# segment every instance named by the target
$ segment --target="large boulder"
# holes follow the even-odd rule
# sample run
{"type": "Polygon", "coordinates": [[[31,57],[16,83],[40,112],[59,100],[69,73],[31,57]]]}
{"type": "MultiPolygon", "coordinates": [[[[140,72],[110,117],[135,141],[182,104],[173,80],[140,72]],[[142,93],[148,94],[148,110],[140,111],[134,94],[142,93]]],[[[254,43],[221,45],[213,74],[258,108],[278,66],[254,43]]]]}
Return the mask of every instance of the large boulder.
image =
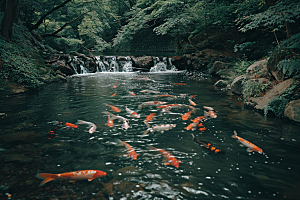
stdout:
{"type": "Polygon", "coordinates": [[[255,62],[250,66],[248,68],[246,71],[247,75],[246,73],[247,78],[251,78],[264,77],[269,77],[270,75],[269,70],[268,72],[267,66],[269,58],[255,62]]]}
{"type": "Polygon", "coordinates": [[[236,77],[231,84],[231,89],[232,93],[239,95],[241,95],[243,90],[242,85],[245,80],[245,78],[242,74],[241,76],[236,77]]]}
{"type": "Polygon", "coordinates": [[[284,112],[284,116],[290,119],[295,121],[300,122],[300,99],[292,101],[287,104],[284,112]]]}
{"type": "Polygon", "coordinates": [[[256,104],[254,108],[260,110],[264,110],[264,107],[267,106],[270,101],[276,97],[281,95],[286,89],[290,87],[293,82],[293,79],[288,79],[280,83],[275,86],[262,97],[254,98],[255,97],[250,98],[250,102],[256,104]]]}
{"type": "Polygon", "coordinates": [[[133,67],[140,68],[150,69],[150,68],[154,66],[154,61],[152,56],[142,56],[138,57],[136,56],[132,56],[131,58],[133,63],[133,67]]]}

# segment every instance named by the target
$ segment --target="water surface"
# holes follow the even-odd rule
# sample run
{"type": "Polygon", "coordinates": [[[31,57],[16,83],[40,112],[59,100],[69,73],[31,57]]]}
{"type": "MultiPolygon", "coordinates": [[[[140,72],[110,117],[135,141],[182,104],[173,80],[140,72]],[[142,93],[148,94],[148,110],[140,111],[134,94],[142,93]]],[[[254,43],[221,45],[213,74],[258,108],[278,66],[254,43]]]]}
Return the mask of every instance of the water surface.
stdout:
{"type": "Polygon", "coordinates": [[[172,75],[125,73],[100,73],[94,75],[70,78],[67,83],[58,83],[47,85],[35,92],[23,94],[10,98],[1,99],[0,144],[1,173],[0,178],[0,197],[5,199],[11,195],[11,199],[34,199],[38,198],[49,199],[297,199],[300,195],[298,189],[300,185],[298,169],[300,164],[299,157],[299,125],[280,119],[264,116],[259,113],[244,108],[241,98],[226,91],[221,91],[213,87],[214,82],[209,76],[195,80],[179,74],[172,75]],[[170,104],[189,104],[188,100],[191,95],[197,95],[192,99],[196,104],[196,113],[192,113],[191,120],[204,114],[203,106],[214,107],[218,118],[207,119],[204,123],[206,129],[203,133],[197,129],[193,131],[184,129],[192,122],[182,120],[181,115],[189,111],[189,109],[172,109],[169,114],[156,107],[137,108],[141,103],[151,101],[164,101],[170,104]],[[82,180],[71,184],[66,180],[56,180],[39,187],[41,180],[34,177],[38,173],[59,173],[86,169],[95,169],[107,172],[107,176],[92,181],[82,180]],[[122,112],[114,114],[128,118],[130,127],[126,131],[122,126],[122,122],[114,121],[114,127],[105,126],[108,116],[102,112],[112,110],[106,104],[118,107],[122,112]],[[143,120],[151,113],[157,113],[150,125],[176,124],[176,127],[163,133],[157,132],[143,136],[143,131],[148,130],[143,120]],[[264,154],[248,152],[232,136],[235,129],[239,136],[255,144],[264,150],[264,154]],[[166,164],[162,155],[150,149],[149,145],[166,150],[182,162],[178,168],[166,164]],[[95,123],[98,131],[92,134],[87,133],[88,126],[80,124],[78,128],[68,128],[54,121],[76,123],[78,119],[95,123]],[[209,142],[227,153],[223,154],[212,153],[196,144],[192,139],[191,132],[200,140],[209,142]],[[124,154],[128,154],[124,147],[115,144],[117,138],[131,145],[139,155],[136,161],[124,154]],[[146,89],[158,91],[162,94],[174,95],[172,97],[160,97],[139,92],[146,89]],[[140,118],[129,117],[125,110],[126,106],[140,114],[140,118]],[[48,135],[49,131],[55,132],[54,136],[48,135]],[[186,83],[181,85],[173,83],[186,83]]]}

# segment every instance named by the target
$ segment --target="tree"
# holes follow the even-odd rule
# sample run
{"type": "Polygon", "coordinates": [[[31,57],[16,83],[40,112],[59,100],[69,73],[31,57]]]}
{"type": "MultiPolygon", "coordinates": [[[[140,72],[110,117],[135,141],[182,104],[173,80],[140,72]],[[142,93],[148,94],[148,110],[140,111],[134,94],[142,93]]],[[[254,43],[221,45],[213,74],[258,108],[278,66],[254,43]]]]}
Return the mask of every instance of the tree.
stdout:
{"type": "Polygon", "coordinates": [[[16,14],[18,3],[19,0],[6,0],[4,17],[3,18],[1,24],[1,34],[6,40],[10,40],[12,35],[12,27],[14,22],[16,22],[16,16],[19,16],[16,14]]]}

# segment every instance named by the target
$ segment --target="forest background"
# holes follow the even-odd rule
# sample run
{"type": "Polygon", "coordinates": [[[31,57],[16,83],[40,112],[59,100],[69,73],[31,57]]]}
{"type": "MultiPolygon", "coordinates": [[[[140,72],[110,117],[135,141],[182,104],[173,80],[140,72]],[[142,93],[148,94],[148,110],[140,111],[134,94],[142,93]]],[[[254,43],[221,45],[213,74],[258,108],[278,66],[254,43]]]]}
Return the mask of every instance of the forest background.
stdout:
{"type": "MultiPolygon", "coordinates": [[[[244,85],[244,97],[253,97],[262,96],[271,88],[278,83],[290,78],[295,80],[292,87],[286,95],[280,99],[280,107],[284,107],[289,101],[299,99],[299,79],[300,69],[299,65],[300,41],[300,1],[296,0],[157,0],[58,0],[51,1],[41,0],[1,0],[0,9],[1,30],[0,43],[0,88],[1,96],[31,89],[48,82],[65,80],[61,73],[50,68],[45,65],[44,55],[48,54],[77,52],[87,54],[109,51],[119,52],[158,51],[164,52],[173,51],[178,55],[184,55],[194,61],[193,69],[200,71],[211,71],[211,60],[205,60],[209,55],[227,63],[226,68],[214,72],[223,78],[231,81],[238,75],[245,73],[246,69],[255,61],[267,58],[273,58],[272,62],[275,68],[281,72],[281,77],[268,77],[268,81],[260,84],[249,82],[244,85]]],[[[283,116],[283,111],[273,110],[277,116],[283,116]]],[[[278,102],[272,107],[278,107],[278,102]]]]}

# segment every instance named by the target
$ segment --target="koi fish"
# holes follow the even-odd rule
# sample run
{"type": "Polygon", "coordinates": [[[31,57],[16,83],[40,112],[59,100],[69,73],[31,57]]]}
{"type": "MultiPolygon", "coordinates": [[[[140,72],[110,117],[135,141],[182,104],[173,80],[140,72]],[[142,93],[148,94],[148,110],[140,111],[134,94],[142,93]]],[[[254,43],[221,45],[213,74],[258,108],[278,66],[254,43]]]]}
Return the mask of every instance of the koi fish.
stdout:
{"type": "Polygon", "coordinates": [[[153,119],[156,114],[157,113],[151,113],[146,117],[145,122],[149,122],[153,119]]]}
{"type": "Polygon", "coordinates": [[[113,88],[117,88],[117,86],[115,85],[113,85],[113,88]]]}
{"type": "Polygon", "coordinates": [[[171,165],[177,168],[178,168],[180,163],[182,163],[182,162],[176,159],[175,156],[174,156],[168,152],[162,149],[159,149],[152,146],[149,146],[156,151],[159,151],[162,155],[163,156],[165,157],[166,163],[165,161],[164,165],[171,165]]]}
{"type": "Polygon", "coordinates": [[[156,96],[163,97],[173,97],[173,95],[168,95],[164,94],[166,95],[158,95],[156,96]]]}
{"type": "Polygon", "coordinates": [[[196,129],[201,121],[207,118],[205,116],[201,116],[199,117],[198,117],[192,120],[193,123],[190,124],[184,129],[189,130],[196,130],[196,129]]]}
{"type": "Polygon", "coordinates": [[[134,80],[138,80],[149,81],[156,82],[156,81],[151,79],[145,78],[133,78],[134,80]]]}
{"type": "Polygon", "coordinates": [[[106,124],[104,124],[110,127],[113,127],[113,120],[109,118],[111,117],[108,115],[108,120],[106,124]]]}
{"type": "Polygon", "coordinates": [[[138,114],[134,111],[129,109],[126,107],[126,111],[129,115],[130,113],[130,116],[137,118],[140,118],[140,114],[138,114]]]}
{"type": "Polygon", "coordinates": [[[182,85],[188,85],[185,83],[173,83],[171,84],[182,85]]]}
{"type": "Polygon", "coordinates": [[[243,146],[249,147],[247,148],[247,152],[250,152],[255,151],[261,153],[263,153],[263,150],[257,146],[250,142],[238,136],[237,137],[237,133],[238,132],[234,131],[234,135],[231,137],[234,138],[238,139],[238,140],[242,145],[243,146]]]}
{"type": "Polygon", "coordinates": [[[120,109],[112,105],[106,104],[106,106],[110,106],[113,112],[120,112],[120,109]]]}
{"type": "Polygon", "coordinates": [[[130,91],[128,91],[129,93],[130,94],[134,96],[136,95],[136,94],[130,91]]]}
{"type": "Polygon", "coordinates": [[[160,131],[162,133],[167,130],[171,130],[169,129],[176,127],[176,124],[168,124],[162,125],[152,126],[151,128],[151,125],[144,121],[144,122],[148,127],[149,128],[145,131],[143,131],[144,135],[148,133],[149,131],[151,132],[160,131]]]}
{"type": "Polygon", "coordinates": [[[142,107],[147,106],[161,105],[166,103],[168,102],[154,101],[148,101],[150,102],[145,102],[139,105],[138,108],[138,109],[142,109],[142,107]]]}
{"type": "Polygon", "coordinates": [[[79,120],[78,119],[77,124],[85,124],[89,126],[89,130],[88,131],[89,133],[93,133],[96,132],[97,127],[94,123],[81,120],[79,120]]]}
{"type": "Polygon", "coordinates": [[[217,118],[217,115],[215,113],[213,108],[211,107],[203,106],[204,108],[208,110],[209,111],[205,111],[204,113],[205,115],[210,117],[213,118],[217,118]]]}
{"type": "Polygon", "coordinates": [[[146,93],[156,93],[156,94],[161,92],[158,91],[150,90],[143,90],[139,92],[146,93]]]}
{"type": "Polygon", "coordinates": [[[111,97],[115,96],[117,93],[115,93],[111,95],[111,97]]]}
{"type": "Polygon", "coordinates": [[[119,121],[123,121],[123,123],[122,127],[127,130],[130,126],[129,125],[128,119],[125,118],[121,116],[115,115],[107,111],[104,111],[106,112],[102,112],[109,115],[112,117],[111,120],[118,119],[119,121]]]}
{"type": "Polygon", "coordinates": [[[196,103],[194,102],[190,99],[188,99],[188,100],[192,106],[196,106],[196,103]]]}
{"type": "Polygon", "coordinates": [[[57,121],[53,121],[52,123],[56,124],[60,124],[65,125],[68,129],[73,128],[78,128],[78,125],[77,125],[67,122],[66,123],[57,121]]]}
{"type": "Polygon", "coordinates": [[[92,181],[93,179],[98,178],[104,176],[108,175],[107,174],[106,172],[99,170],[83,170],[79,171],[67,172],[59,174],[41,173],[37,174],[36,177],[40,179],[45,179],[41,182],[40,186],[41,186],[50,181],[57,179],[66,180],[64,179],[68,179],[71,181],[69,182],[74,182],[78,180],[83,180],[88,179],[88,181],[92,181]]]}
{"type": "Polygon", "coordinates": [[[219,153],[224,154],[225,152],[217,148],[210,143],[209,143],[202,141],[197,140],[193,134],[192,135],[193,139],[192,140],[196,142],[200,146],[210,151],[215,153],[219,153]]]}
{"type": "Polygon", "coordinates": [[[127,150],[128,154],[126,155],[128,156],[135,160],[137,159],[137,155],[138,156],[141,154],[137,154],[133,148],[127,143],[124,141],[122,141],[118,139],[115,141],[120,145],[124,145],[127,150]]]}
{"type": "Polygon", "coordinates": [[[194,98],[198,95],[191,95],[191,98],[194,98]]]}
{"type": "Polygon", "coordinates": [[[47,134],[47,138],[50,139],[54,139],[52,138],[57,137],[56,134],[57,133],[53,130],[50,130],[47,134]]]}
{"type": "Polygon", "coordinates": [[[200,116],[192,120],[192,122],[197,122],[198,123],[204,120],[205,118],[206,120],[206,116],[200,116]]]}
{"type": "Polygon", "coordinates": [[[192,106],[184,104],[169,104],[160,106],[156,107],[158,108],[188,108],[193,110],[194,112],[195,110],[196,109],[192,106]]]}
{"type": "Polygon", "coordinates": [[[188,120],[191,116],[192,111],[190,111],[182,115],[182,119],[184,120],[188,120]]]}

